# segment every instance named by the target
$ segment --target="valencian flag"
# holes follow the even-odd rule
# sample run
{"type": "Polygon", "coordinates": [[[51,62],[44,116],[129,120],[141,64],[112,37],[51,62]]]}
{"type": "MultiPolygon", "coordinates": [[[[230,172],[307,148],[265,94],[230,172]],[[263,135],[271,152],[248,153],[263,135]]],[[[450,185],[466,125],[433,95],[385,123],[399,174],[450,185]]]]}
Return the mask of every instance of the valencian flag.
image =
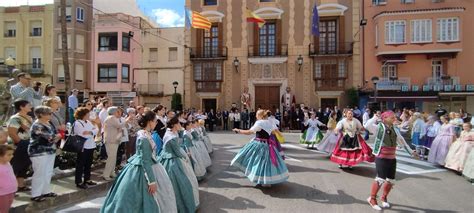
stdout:
{"type": "Polygon", "coordinates": [[[212,25],[208,18],[207,18],[203,16],[198,12],[189,10],[190,9],[185,8],[186,24],[187,27],[191,27],[199,29],[211,30],[210,29],[212,25]]]}
{"type": "Polygon", "coordinates": [[[260,28],[265,24],[265,20],[257,15],[253,13],[253,12],[248,9],[247,10],[247,22],[253,22],[258,24],[259,28],[260,28]]]}
{"type": "Polygon", "coordinates": [[[317,7],[316,3],[313,9],[312,24],[312,34],[319,37],[320,34],[319,29],[319,17],[317,7]]]}

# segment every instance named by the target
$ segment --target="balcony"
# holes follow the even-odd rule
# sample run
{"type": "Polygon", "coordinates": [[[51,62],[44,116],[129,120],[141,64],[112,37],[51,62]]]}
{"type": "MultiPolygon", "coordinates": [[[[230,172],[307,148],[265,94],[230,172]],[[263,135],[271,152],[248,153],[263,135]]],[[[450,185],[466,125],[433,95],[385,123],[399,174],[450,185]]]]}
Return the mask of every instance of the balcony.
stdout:
{"type": "Polygon", "coordinates": [[[353,43],[351,42],[335,42],[335,43],[323,45],[319,45],[311,44],[309,46],[309,56],[351,56],[353,52],[353,43]]]}
{"type": "Polygon", "coordinates": [[[344,77],[335,77],[333,78],[315,78],[316,87],[316,91],[340,91],[345,89],[345,80],[348,78],[344,77]]]}
{"type": "Polygon", "coordinates": [[[408,77],[402,77],[398,78],[396,77],[392,77],[390,78],[381,78],[377,84],[377,90],[389,90],[404,91],[408,91],[410,87],[410,78],[408,77]]]}
{"type": "Polygon", "coordinates": [[[227,58],[228,48],[226,47],[210,49],[208,48],[201,48],[193,47],[191,48],[190,49],[190,56],[191,60],[203,60],[201,59],[208,60],[216,60],[214,59],[222,60],[226,60],[227,58]]]}
{"type": "Polygon", "coordinates": [[[463,91],[464,89],[462,85],[460,85],[460,81],[459,77],[443,76],[439,78],[429,77],[426,81],[422,88],[424,92],[425,91],[463,91]]]}
{"type": "Polygon", "coordinates": [[[45,74],[44,69],[44,65],[42,64],[21,64],[16,68],[18,68],[24,72],[26,72],[33,76],[40,76],[45,74]]]}
{"type": "Polygon", "coordinates": [[[276,45],[272,47],[263,45],[262,46],[250,45],[248,47],[248,57],[287,57],[288,55],[288,45],[284,44],[280,45],[276,45]]]}
{"type": "Polygon", "coordinates": [[[164,96],[164,85],[162,84],[138,84],[138,91],[139,95],[159,96],[161,97],[164,96]]]}
{"type": "Polygon", "coordinates": [[[220,81],[214,80],[216,81],[196,81],[196,91],[199,92],[220,92],[221,90],[221,81],[220,81]]]}

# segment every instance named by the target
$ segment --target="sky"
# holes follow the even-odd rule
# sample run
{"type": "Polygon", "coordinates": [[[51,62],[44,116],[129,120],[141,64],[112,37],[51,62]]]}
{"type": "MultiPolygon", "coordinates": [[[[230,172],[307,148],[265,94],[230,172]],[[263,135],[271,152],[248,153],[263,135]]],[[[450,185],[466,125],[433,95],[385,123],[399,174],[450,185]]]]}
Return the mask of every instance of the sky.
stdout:
{"type": "MultiPolygon", "coordinates": [[[[136,0],[140,10],[142,10],[144,14],[150,17],[158,23],[160,27],[180,27],[184,26],[184,6],[185,0],[136,0]]],[[[10,6],[27,5],[25,4],[33,5],[50,4],[54,2],[54,0],[0,0],[0,6],[10,6]]],[[[109,0],[112,2],[114,0],[109,0]]]]}

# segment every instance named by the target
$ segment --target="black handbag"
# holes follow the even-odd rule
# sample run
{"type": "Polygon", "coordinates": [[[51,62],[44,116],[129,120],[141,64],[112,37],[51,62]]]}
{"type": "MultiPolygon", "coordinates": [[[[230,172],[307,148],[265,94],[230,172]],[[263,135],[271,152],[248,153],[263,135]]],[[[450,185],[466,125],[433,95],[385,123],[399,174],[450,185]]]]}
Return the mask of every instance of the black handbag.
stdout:
{"type": "Polygon", "coordinates": [[[74,123],[71,129],[71,132],[67,138],[62,150],[68,152],[73,152],[77,153],[82,152],[84,145],[87,139],[81,136],[77,135],[75,135],[74,130],[74,125],[75,125],[74,123]]]}

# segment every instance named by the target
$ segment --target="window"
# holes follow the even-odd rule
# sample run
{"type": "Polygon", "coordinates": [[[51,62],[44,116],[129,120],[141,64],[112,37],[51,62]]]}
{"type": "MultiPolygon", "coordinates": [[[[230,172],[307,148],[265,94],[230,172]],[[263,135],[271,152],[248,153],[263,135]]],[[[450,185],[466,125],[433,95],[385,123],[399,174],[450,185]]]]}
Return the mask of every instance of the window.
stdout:
{"type": "Polygon", "coordinates": [[[274,56],[277,54],[276,51],[276,23],[274,22],[269,22],[262,26],[259,30],[259,56],[274,56]]]}
{"type": "Polygon", "coordinates": [[[378,47],[379,43],[379,38],[378,25],[375,25],[375,47],[378,47]]]}
{"type": "Polygon", "coordinates": [[[411,42],[414,43],[431,42],[432,40],[432,23],[431,19],[424,19],[422,20],[412,20],[411,23],[411,42]]]}
{"type": "Polygon", "coordinates": [[[401,20],[397,20],[399,21],[386,21],[385,24],[385,43],[388,44],[398,44],[405,43],[405,21],[401,20]]]}
{"type": "Polygon", "coordinates": [[[196,90],[199,92],[219,92],[221,89],[221,83],[223,78],[222,67],[221,62],[197,62],[193,64],[194,74],[194,81],[196,81],[196,90]]]}
{"type": "Polygon", "coordinates": [[[41,69],[42,65],[41,50],[41,48],[39,47],[30,47],[30,56],[32,64],[32,69],[41,69]]]}
{"type": "Polygon", "coordinates": [[[130,38],[128,33],[122,33],[122,51],[130,52],[130,38]]]}
{"type": "Polygon", "coordinates": [[[124,64],[122,64],[122,73],[121,82],[124,83],[130,83],[130,76],[129,78],[130,70],[130,65],[124,64]]]}
{"type": "Polygon", "coordinates": [[[31,31],[30,32],[30,36],[41,36],[42,34],[42,25],[41,21],[31,21],[30,23],[30,27],[31,31]]]}
{"type": "Polygon", "coordinates": [[[84,47],[85,49],[84,40],[84,35],[80,34],[76,34],[76,51],[80,53],[84,53],[85,52],[84,47]]]}
{"type": "Polygon", "coordinates": [[[176,61],[177,59],[177,47],[170,47],[169,50],[169,61],[176,61]]]}
{"type": "Polygon", "coordinates": [[[13,22],[4,22],[5,30],[4,38],[5,37],[16,37],[16,22],[12,21],[13,22]]]}
{"type": "MultiPolygon", "coordinates": [[[[72,8],[71,6],[67,6],[66,9],[66,20],[67,22],[71,22],[72,18],[72,8]]],[[[58,13],[60,18],[61,18],[62,14],[61,11],[61,7],[58,7],[58,13]]],[[[61,19],[58,19],[59,23],[61,20],[61,19]]]]}
{"type": "Polygon", "coordinates": [[[416,1],[414,0],[401,0],[401,3],[408,4],[413,3],[416,1]]]}
{"type": "Polygon", "coordinates": [[[150,48],[149,51],[149,61],[152,62],[156,62],[158,59],[158,48],[150,48]]]}
{"type": "Polygon", "coordinates": [[[387,1],[385,0],[372,0],[372,4],[375,5],[383,5],[387,4],[387,1]]]}
{"type": "Polygon", "coordinates": [[[459,19],[457,18],[444,18],[442,19],[438,19],[437,22],[437,41],[440,42],[458,41],[459,39],[459,19]]]}
{"type": "Polygon", "coordinates": [[[117,33],[99,33],[99,51],[110,51],[117,50],[117,47],[118,37],[117,33]]]}
{"type": "MultiPolygon", "coordinates": [[[[68,50],[70,50],[72,46],[72,41],[71,34],[68,34],[67,37],[67,46],[68,50]]],[[[58,34],[58,49],[62,49],[62,35],[60,34],[58,34]]]]}
{"type": "Polygon", "coordinates": [[[432,63],[432,76],[434,81],[437,82],[441,82],[441,78],[443,75],[443,61],[441,60],[433,60],[432,63]]]}
{"type": "Polygon", "coordinates": [[[315,63],[314,72],[314,79],[316,82],[316,89],[323,90],[339,90],[344,88],[344,84],[347,77],[346,61],[343,59],[335,60],[322,60],[315,63]]]}
{"type": "Polygon", "coordinates": [[[4,57],[5,59],[9,57],[10,57],[16,60],[16,51],[15,47],[5,47],[4,50],[4,57]]]}
{"type": "Polygon", "coordinates": [[[212,26],[210,30],[206,31],[204,31],[204,57],[217,57],[219,53],[219,49],[218,51],[219,45],[219,30],[218,26],[212,26]]]}
{"type": "Polygon", "coordinates": [[[217,0],[203,0],[204,6],[210,6],[217,5],[217,0]]]}
{"type": "Polygon", "coordinates": [[[324,54],[333,54],[337,53],[337,37],[338,33],[337,26],[337,21],[335,20],[324,20],[319,22],[320,29],[319,44],[319,53],[324,54]]]}
{"type": "Polygon", "coordinates": [[[64,65],[62,64],[58,64],[58,82],[64,83],[65,82],[64,65]]]}
{"type": "Polygon", "coordinates": [[[397,72],[396,65],[392,64],[387,64],[382,67],[382,78],[384,78],[397,77],[397,72]]]}
{"type": "Polygon", "coordinates": [[[76,10],[76,19],[77,21],[82,23],[83,21],[84,23],[84,9],[80,7],[77,7],[76,10]]]}
{"type": "Polygon", "coordinates": [[[75,64],[75,82],[79,83],[83,83],[84,81],[84,66],[81,64],[75,64]]]}
{"type": "Polygon", "coordinates": [[[115,64],[99,64],[98,67],[99,71],[98,82],[102,83],[113,82],[117,82],[117,65],[115,64]]]}

